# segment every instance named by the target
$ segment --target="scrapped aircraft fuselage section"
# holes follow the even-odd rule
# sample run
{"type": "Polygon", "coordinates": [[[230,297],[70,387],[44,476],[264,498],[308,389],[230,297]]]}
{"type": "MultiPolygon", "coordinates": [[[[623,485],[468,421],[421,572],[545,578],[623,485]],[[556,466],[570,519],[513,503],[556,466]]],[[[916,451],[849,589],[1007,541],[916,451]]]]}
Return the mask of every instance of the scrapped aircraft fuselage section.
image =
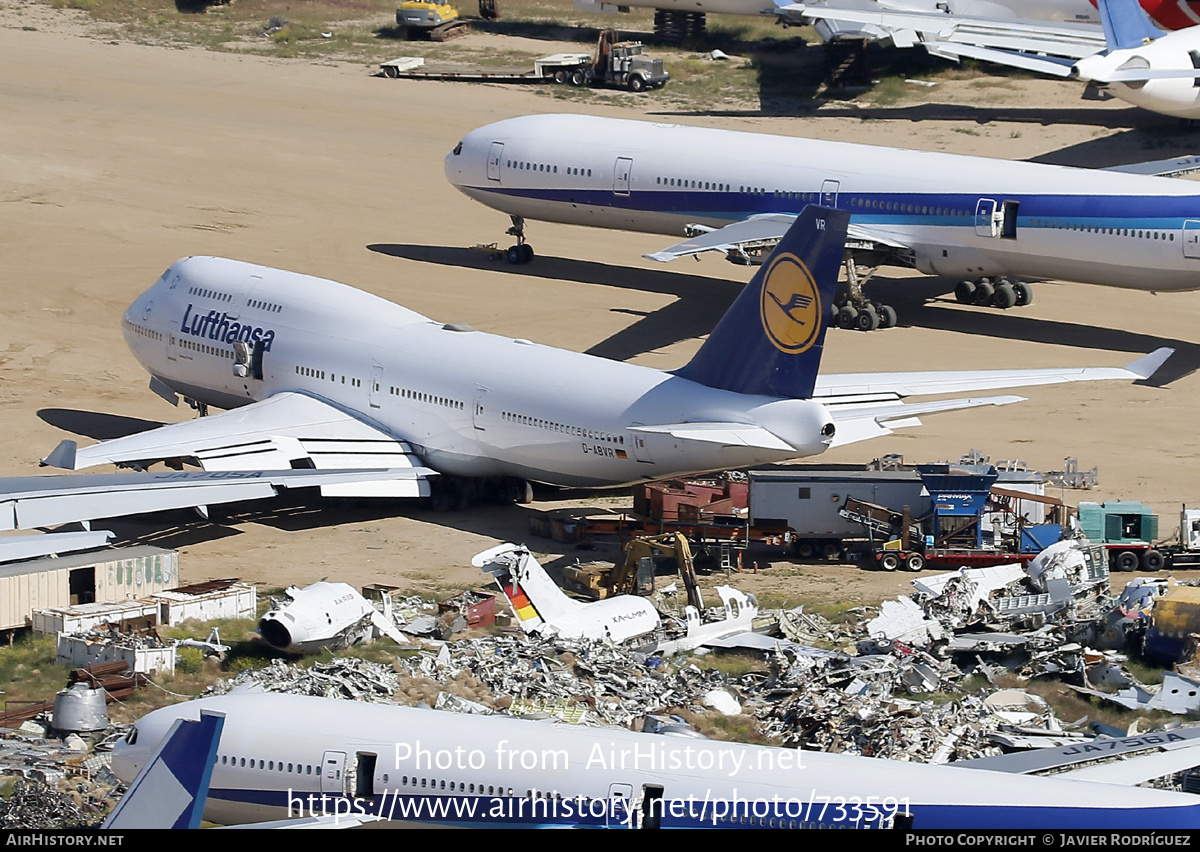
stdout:
{"type": "Polygon", "coordinates": [[[444,324],[351,287],[304,275],[219,258],[193,257],[177,262],[127,310],[123,326],[127,344],[147,371],[176,392],[207,405],[231,409],[291,390],[330,404],[411,445],[429,466],[447,475],[508,476],[566,486],[613,486],[654,478],[819,454],[827,447],[830,416],[822,405],[811,401],[746,395],[707,387],[664,372],[480,332],[459,324],[444,324]],[[766,429],[788,446],[775,449],[683,440],[661,432],[632,432],[633,426],[699,421],[751,424],[766,429]],[[250,354],[237,364],[236,343],[250,354]]]}
{"type": "Polygon", "coordinates": [[[446,179],[469,197],[508,214],[538,220],[682,236],[689,225],[719,228],[762,215],[798,213],[806,204],[819,203],[851,212],[851,240],[857,228],[879,243],[904,248],[900,255],[924,273],[969,278],[1004,275],[1054,279],[1154,291],[1200,289],[1200,188],[1192,181],[1096,170],[753,133],[576,115],[535,115],[505,120],[471,131],[445,160],[446,179]]]}

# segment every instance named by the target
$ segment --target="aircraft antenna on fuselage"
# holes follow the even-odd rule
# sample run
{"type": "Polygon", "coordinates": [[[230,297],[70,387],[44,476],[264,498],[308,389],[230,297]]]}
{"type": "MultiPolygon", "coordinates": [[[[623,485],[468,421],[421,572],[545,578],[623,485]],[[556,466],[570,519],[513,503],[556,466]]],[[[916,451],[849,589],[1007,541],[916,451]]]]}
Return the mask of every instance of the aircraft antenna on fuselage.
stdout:
{"type": "Polygon", "coordinates": [[[811,205],[804,210],[689,363],[674,373],[683,378],[711,387],[740,393],[803,399],[811,398],[818,373],[826,330],[830,322],[849,219],[849,212],[811,205]]]}

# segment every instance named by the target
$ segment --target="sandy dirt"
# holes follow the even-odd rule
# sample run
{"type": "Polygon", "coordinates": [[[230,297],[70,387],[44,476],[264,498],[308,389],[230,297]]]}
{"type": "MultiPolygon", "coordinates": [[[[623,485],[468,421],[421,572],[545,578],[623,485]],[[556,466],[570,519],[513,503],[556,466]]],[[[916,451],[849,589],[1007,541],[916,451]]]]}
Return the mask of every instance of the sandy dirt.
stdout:
{"type": "MultiPolygon", "coordinates": [[[[462,250],[478,242],[505,241],[506,217],[471,202],[444,181],[441,160],[466,131],[504,117],[563,109],[559,102],[524,88],[377,79],[365,65],[313,63],[106,42],[87,37],[77,15],[10,3],[0,11],[0,287],[5,303],[0,319],[0,475],[27,475],[64,436],[87,442],[128,428],[127,418],[161,423],[191,416],[154,396],[120,336],[121,313],[174,259],[191,254],[223,255],[341,280],[440,319],[465,321],[481,329],[667,369],[682,365],[752,273],[713,257],[663,266],[640,257],[671,242],[667,238],[530,223],[537,262],[515,270],[462,250]]],[[[930,417],[925,427],[828,454],[830,462],[864,462],[888,452],[913,461],[954,459],[970,448],[1042,469],[1057,469],[1066,455],[1100,469],[1101,490],[1063,495],[1069,501],[1118,497],[1150,501],[1162,514],[1165,535],[1180,503],[1200,503],[1194,421],[1200,352],[1200,294],[1156,295],[1072,284],[1039,284],[1032,307],[1005,312],[957,306],[949,294],[954,282],[886,271],[872,286],[899,309],[902,327],[874,334],[833,331],[825,349],[828,371],[1124,364],[1160,345],[1180,349],[1160,386],[1115,383],[1031,390],[1026,404],[930,417]]],[[[527,534],[526,510],[517,507],[435,515],[402,504],[347,508],[311,505],[223,516],[213,525],[184,512],[115,526],[122,534],[181,547],[184,580],[238,575],[273,587],[334,577],[354,583],[384,582],[421,590],[478,585],[470,555],[502,539],[528,540],[553,557],[578,555],[527,534]]],[[[747,130],[1085,165],[1104,165],[1188,153],[1170,121],[1122,105],[1085,103],[1068,82],[1004,81],[943,83],[923,103],[877,108],[834,102],[805,117],[676,114],[653,97],[629,96],[593,112],[747,130]]],[[[908,577],[871,574],[842,566],[781,565],[745,580],[747,587],[790,600],[862,601],[906,589],[908,577]]]]}

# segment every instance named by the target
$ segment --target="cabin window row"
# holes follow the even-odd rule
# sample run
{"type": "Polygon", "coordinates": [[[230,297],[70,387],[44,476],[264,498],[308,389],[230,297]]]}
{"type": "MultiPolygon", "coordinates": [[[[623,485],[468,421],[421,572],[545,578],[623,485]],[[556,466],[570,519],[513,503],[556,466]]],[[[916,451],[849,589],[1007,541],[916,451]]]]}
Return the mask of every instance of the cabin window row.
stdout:
{"type": "Polygon", "coordinates": [[[390,394],[419,402],[447,407],[457,410],[465,410],[465,402],[409,389],[390,387],[390,394]]]}
{"type": "MultiPolygon", "coordinates": [[[[325,380],[327,372],[306,366],[296,365],[295,370],[296,374],[321,380],[325,380]]],[[[340,377],[340,384],[346,385],[349,378],[349,384],[353,387],[360,387],[362,383],[360,379],[349,377],[345,374],[340,377]]],[[[337,374],[330,373],[328,377],[331,382],[338,383],[339,379],[337,374]]]]}
{"type": "Polygon", "coordinates": [[[197,343],[181,337],[178,342],[182,348],[200,353],[233,360],[233,353],[231,349],[224,349],[201,343],[197,343]]]}
{"type": "Polygon", "coordinates": [[[278,313],[282,311],[282,305],[272,303],[268,303],[260,300],[248,299],[246,303],[248,307],[264,310],[270,312],[278,313]]]}
{"type": "Polygon", "coordinates": [[[656,184],[664,186],[719,191],[730,191],[730,185],[712,182],[695,180],[663,177],[661,176],[656,178],[656,184]]]}
{"type": "Polygon", "coordinates": [[[526,415],[509,412],[503,412],[501,416],[506,421],[576,436],[588,439],[616,444],[624,444],[623,436],[613,435],[609,433],[586,429],[581,427],[567,425],[526,415]]]}
{"type": "Polygon", "coordinates": [[[159,341],[163,340],[163,335],[159,332],[141,326],[126,319],[125,326],[135,334],[142,337],[159,341]]]}
{"type": "MultiPolygon", "coordinates": [[[[533,163],[522,161],[506,160],[506,167],[517,170],[526,170],[552,173],[557,174],[559,170],[558,165],[533,163]]],[[[591,168],[574,167],[565,167],[563,171],[566,174],[576,176],[583,176],[592,177],[592,172],[591,168]]]]}
{"type": "Polygon", "coordinates": [[[314,765],[286,763],[286,770],[283,761],[278,761],[250,758],[247,763],[247,758],[227,755],[220,755],[220,764],[241,768],[246,768],[293,773],[303,775],[310,775],[319,774],[315,769],[314,765]]]}
{"type": "MultiPolygon", "coordinates": [[[[405,775],[400,779],[400,785],[453,792],[495,796],[514,796],[513,788],[497,787],[493,785],[487,785],[463,782],[450,781],[405,775]]],[[[389,777],[386,773],[381,777],[384,783],[388,783],[389,777]]]]}
{"type": "Polygon", "coordinates": [[[194,286],[189,288],[188,293],[202,298],[208,298],[224,302],[231,302],[233,298],[232,295],[204,288],[194,286]]]}
{"type": "Polygon", "coordinates": [[[1124,237],[1170,241],[1174,241],[1175,234],[1171,232],[1163,232],[1154,230],[1122,228],[1100,227],[1056,220],[1033,219],[1030,226],[1054,229],[1061,229],[1124,237]]]}

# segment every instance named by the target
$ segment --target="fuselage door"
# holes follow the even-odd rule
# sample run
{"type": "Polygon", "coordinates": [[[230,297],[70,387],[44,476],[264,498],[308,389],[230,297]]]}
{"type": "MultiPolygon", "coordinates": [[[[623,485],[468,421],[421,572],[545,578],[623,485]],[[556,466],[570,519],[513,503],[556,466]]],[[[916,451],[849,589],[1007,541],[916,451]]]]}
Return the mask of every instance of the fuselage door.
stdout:
{"type": "Polygon", "coordinates": [[[975,216],[975,228],[977,235],[990,238],[998,236],[996,225],[996,215],[997,204],[994,199],[982,198],[978,200],[975,216]]]}
{"type": "Polygon", "coordinates": [[[613,187],[614,194],[620,196],[628,196],[630,193],[630,179],[633,162],[631,158],[619,157],[616,161],[614,168],[613,187]]]}
{"type": "Polygon", "coordinates": [[[1184,220],[1182,236],[1184,256],[1190,258],[1200,258],[1200,220],[1184,220]]]}
{"type": "Polygon", "coordinates": [[[487,163],[487,176],[489,180],[500,181],[501,177],[501,164],[503,155],[504,143],[500,142],[492,142],[489,151],[487,163]]]}
{"type": "MultiPolygon", "coordinates": [[[[631,430],[630,435],[633,446],[635,459],[640,462],[651,463],[652,459],[646,440],[646,434],[631,430]]],[[[642,426],[642,423],[636,422],[630,425],[637,426],[642,426]]]]}
{"type": "Polygon", "coordinates": [[[632,805],[633,785],[621,783],[610,783],[608,793],[608,807],[606,811],[606,825],[610,827],[629,827],[629,811],[632,805]]]}
{"type": "Polygon", "coordinates": [[[837,207],[839,189],[840,189],[840,182],[836,180],[824,180],[822,184],[821,193],[821,204],[828,207],[835,208],[837,207]]]}
{"type": "Polygon", "coordinates": [[[369,394],[369,403],[372,408],[379,408],[381,404],[380,399],[381,395],[382,375],[383,369],[381,365],[376,364],[372,367],[370,375],[369,394]]]}
{"type": "Polygon", "coordinates": [[[323,755],[321,771],[321,793],[340,795],[344,793],[344,781],[346,757],[345,752],[327,751],[323,755]]]}
{"type": "Polygon", "coordinates": [[[485,407],[488,390],[487,388],[477,386],[472,413],[472,421],[474,429],[478,431],[485,431],[486,427],[484,421],[485,407]]]}

